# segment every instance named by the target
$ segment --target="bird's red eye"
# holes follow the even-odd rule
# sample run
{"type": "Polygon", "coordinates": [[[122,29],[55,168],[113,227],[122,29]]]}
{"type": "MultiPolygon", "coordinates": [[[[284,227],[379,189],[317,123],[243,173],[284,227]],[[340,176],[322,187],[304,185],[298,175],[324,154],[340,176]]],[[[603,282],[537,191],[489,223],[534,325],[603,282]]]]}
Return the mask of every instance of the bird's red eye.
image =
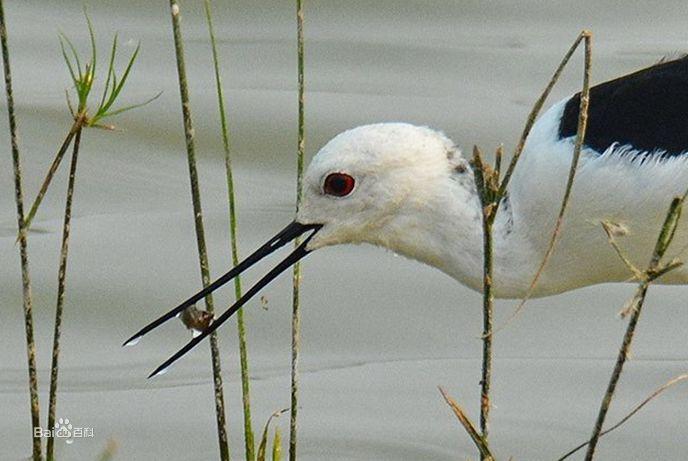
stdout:
{"type": "Polygon", "coordinates": [[[323,189],[326,194],[339,197],[345,196],[351,193],[355,185],[355,181],[353,177],[347,174],[341,173],[332,173],[327,176],[324,182],[323,189]]]}

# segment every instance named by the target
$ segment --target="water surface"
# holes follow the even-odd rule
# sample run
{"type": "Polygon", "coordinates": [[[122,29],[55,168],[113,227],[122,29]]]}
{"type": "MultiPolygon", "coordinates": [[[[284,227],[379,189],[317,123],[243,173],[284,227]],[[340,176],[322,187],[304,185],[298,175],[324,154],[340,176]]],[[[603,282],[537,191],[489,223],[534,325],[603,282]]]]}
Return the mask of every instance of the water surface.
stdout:
{"type": "MultiPolygon", "coordinates": [[[[88,8],[103,47],[116,30],[126,51],[143,45],[125,99],[132,103],[164,90],[155,103],[116,119],[119,132],[88,131],[83,138],[75,203],[63,337],[58,415],[94,429],[94,437],[57,446],[61,460],[95,459],[110,437],[118,442],[121,460],[205,460],[217,457],[208,349],[201,346],[159,379],[147,381],[144,376],[189,338],[180,324],[172,323],[132,348],[120,349],[122,339],[200,287],[169,17],[165,2],[91,2],[88,8]]],[[[307,2],[307,152],[310,157],[332,135],[359,124],[381,121],[404,121],[441,128],[467,152],[476,143],[489,151],[501,143],[512,148],[531,104],[581,28],[595,31],[593,79],[598,82],[639,68],[686,47],[684,2],[663,2],[661,8],[630,2],[474,2],[390,1],[307,2]]],[[[435,389],[441,383],[477,418],[481,317],[479,297],[437,271],[371,247],[341,247],[314,253],[304,265],[300,452],[302,460],[452,460],[476,457],[472,446],[435,389]]],[[[595,287],[532,302],[511,326],[496,336],[492,435],[495,452],[503,459],[552,459],[584,440],[589,434],[625,325],[616,315],[633,288],[621,285],[595,287]]],[[[215,18],[228,97],[238,192],[241,253],[246,254],[288,222],[293,216],[296,133],[295,15],[290,2],[218,2],[215,18]]],[[[87,40],[80,2],[7,2],[26,194],[32,199],[70,122],[64,101],[67,75],[58,47],[57,32],[64,31],[86,50],[87,40]]],[[[3,122],[0,142],[0,322],[0,460],[20,460],[29,455],[30,443],[18,252],[14,242],[15,217],[8,135],[3,122]]],[[[224,172],[207,35],[199,2],[187,2],[183,17],[211,270],[217,276],[229,266],[224,172]]],[[[688,322],[684,288],[653,288],[609,420],[615,421],[659,385],[688,368],[684,333],[688,322]]],[[[289,406],[290,278],[285,275],[265,290],[267,310],[254,301],[246,310],[256,431],[274,410],[289,406]]],[[[685,386],[668,392],[600,444],[600,459],[678,459],[685,456],[683,443],[688,427],[685,386]]],[[[39,213],[30,244],[41,389],[47,389],[66,170],[63,166],[39,213]]],[[[233,457],[243,458],[236,328],[232,321],[220,330],[233,457]]],[[[555,91],[555,99],[577,91],[583,70],[578,58],[555,91]]],[[[514,305],[499,302],[498,319],[506,319],[514,305]]],[[[245,277],[250,284],[269,266],[267,262],[245,277]]],[[[230,303],[230,289],[217,294],[218,306],[230,303]]],[[[47,394],[41,393],[44,418],[47,394]]]]}

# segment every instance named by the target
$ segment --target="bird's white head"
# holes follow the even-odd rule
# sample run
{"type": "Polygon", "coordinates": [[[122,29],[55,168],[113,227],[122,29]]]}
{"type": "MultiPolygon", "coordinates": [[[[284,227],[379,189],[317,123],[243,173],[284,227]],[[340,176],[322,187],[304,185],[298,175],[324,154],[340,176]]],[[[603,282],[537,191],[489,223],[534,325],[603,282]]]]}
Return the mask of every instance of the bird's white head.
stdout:
{"type": "Polygon", "coordinates": [[[342,243],[369,243],[380,246],[436,267],[470,286],[480,286],[480,209],[471,168],[451,141],[444,135],[428,128],[399,123],[388,123],[363,126],[342,133],[325,145],[312,161],[304,177],[303,198],[295,220],[227,273],[174,309],[145,327],[125,343],[134,345],[140,337],[181,312],[289,242],[306,233],[305,239],[284,259],[275,266],[198,336],[154,371],[151,376],[161,373],[225,321],[251,298],[280,274],[315,249],[342,243]]]}
{"type": "Polygon", "coordinates": [[[303,224],[316,224],[322,226],[307,244],[309,250],[342,243],[369,243],[381,246],[441,268],[443,256],[451,250],[443,240],[441,229],[445,226],[454,228],[447,230],[453,239],[462,238],[456,224],[449,216],[461,219],[466,213],[454,213],[457,208],[464,207],[471,222],[479,218],[472,172],[467,162],[451,140],[441,133],[431,129],[403,123],[386,123],[361,126],[341,133],[325,145],[313,159],[304,177],[303,198],[296,221],[303,224]]]}

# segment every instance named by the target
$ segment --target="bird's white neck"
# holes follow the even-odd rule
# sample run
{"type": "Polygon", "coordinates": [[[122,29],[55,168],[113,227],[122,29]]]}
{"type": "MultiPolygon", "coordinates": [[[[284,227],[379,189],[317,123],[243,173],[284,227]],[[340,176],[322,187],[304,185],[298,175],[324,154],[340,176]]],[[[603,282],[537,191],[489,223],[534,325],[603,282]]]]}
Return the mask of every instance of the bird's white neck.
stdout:
{"type": "MultiPolygon", "coordinates": [[[[393,218],[383,226],[370,243],[386,247],[395,252],[437,268],[463,284],[477,291],[482,291],[483,263],[483,241],[482,216],[479,201],[471,173],[466,173],[463,178],[449,177],[444,184],[434,184],[415,192],[393,218]]],[[[522,241],[515,222],[514,209],[507,198],[502,204],[493,228],[494,256],[495,290],[498,297],[520,297],[528,281],[505,269],[522,266],[527,261],[527,242],[522,241]]]]}

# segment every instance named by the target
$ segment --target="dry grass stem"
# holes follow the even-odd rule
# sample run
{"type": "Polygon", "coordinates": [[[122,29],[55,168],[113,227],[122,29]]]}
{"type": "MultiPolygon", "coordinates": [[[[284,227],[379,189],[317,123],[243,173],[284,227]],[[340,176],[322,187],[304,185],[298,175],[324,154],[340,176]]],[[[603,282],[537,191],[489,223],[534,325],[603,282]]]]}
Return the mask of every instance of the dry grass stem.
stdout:
{"type": "MultiPolygon", "coordinates": [[[[561,229],[564,213],[567,207],[584,139],[587,121],[591,59],[591,32],[582,31],[566,54],[544,91],[536,102],[526,122],[522,135],[503,179],[501,177],[503,150],[501,146],[496,151],[494,168],[485,162],[478,147],[474,147],[471,165],[482,210],[483,248],[483,342],[480,415],[480,427],[483,440],[487,445],[489,428],[490,394],[492,359],[493,311],[494,300],[493,285],[493,226],[501,201],[507,194],[507,187],[525,145],[527,138],[544,103],[564,68],[581,42],[585,41],[585,67],[575,147],[562,202],[550,241],[542,261],[524,298],[507,323],[518,313],[528,299],[552,253],[561,229]]],[[[481,459],[485,459],[481,452],[481,459]]]]}
{"type": "Polygon", "coordinates": [[[563,69],[580,43],[584,40],[585,61],[576,137],[573,154],[564,193],[555,224],[543,258],[525,294],[514,311],[504,323],[494,330],[499,331],[509,324],[521,311],[532,295],[553,253],[558,239],[560,235],[566,209],[567,209],[580,156],[584,143],[587,125],[590,89],[590,79],[592,60],[592,32],[584,30],[580,34],[561,62],[546,89],[538,100],[529,117],[524,131],[514,156],[500,188],[500,199],[506,191],[505,186],[525,144],[525,140],[532,127],[533,121],[547,96],[558,79],[563,69]]]}
{"type": "Polygon", "coordinates": [[[80,128],[80,124],[75,120],[56,155],[49,169],[30,210],[26,217],[25,221],[27,230],[29,229],[32,221],[43,199],[54,176],[76,133],[80,128]]]}
{"type": "Polygon", "coordinates": [[[604,422],[622,372],[624,364],[628,359],[633,338],[649,286],[653,281],[670,270],[680,266],[679,262],[673,260],[667,263],[661,262],[674,236],[680,217],[683,203],[688,191],[681,197],[676,197],[672,201],[663,224],[650,261],[647,268],[641,275],[639,283],[628,310],[630,318],[609,383],[598,412],[592,435],[588,444],[585,460],[589,461],[593,459],[596,447],[603,430],[604,422]]]}
{"type": "MultiPolygon", "coordinates": [[[[72,207],[77,163],[79,152],[82,131],[81,127],[75,134],[71,160],[63,222],[61,250],[59,260],[57,301],[56,306],[51,367],[48,420],[47,427],[51,428],[55,427],[59,365],[60,344],[62,320],[66,288],[66,277],[71,225],[72,207]]],[[[49,437],[47,441],[46,454],[47,461],[54,461],[54,437],[49,437]]]]}
{"type": "MultiPolygon", "coordinates": [[[[295,461],[297,456],[297,424],[298,402],[299,376],[298,370],[300,346],[300,286],[301,274],[300,263],[298,262],[294,265],[293,272],[292,323],[291,374],[291,401],[289,447],[289,461],[295,461]]],[[[303,28],[304,20],[303,0],[296,0],[297,24],[297,61],[298,83],[298,137],[297,160],[297,209],[301,202],[304,165],[305,141],[305,116],[304,93],[304,32],[303,28]]],[[[295,248],[301,244],[298,237],[295,241],[295,248]]]]}
{"type": "MultiPolygon", "coordinates": [[[[492,229],[499,201],[496,195],[499,187],[497,173],[497,163],[493,169],[487,164],[483,162],[481,153],[475,145],[471,163],[482,208],[483,248],[483,331],[482,339],[483,343],[480,410],[480,420],[481,438],[487,446],[489,427],[490,393],[492,362],[492,325],[494,296],[492,291],[493,269],[493,240],[492,229]]],[[[486,460],[481,450],[481,459],[486,460]]],[[[501,155],[495,156],[498,160],[501,155]]]]}
{"type": "Polygon", "coordinates": [[[524,147],[528,136],[534,125],[538,115],[552,90],[568,62],[578,47],[581,41],[585,40],[589,43],[592,36],[590,31],[584,30],[579,35],[569,49],[555,71],[547,86],[534,105],[526,121],[524,128],[499,190],[500,197],[506,193],[508,184],[514,171],[524,147]]]}
{"type": "MultiPolygon", "coordinates": [[[[210,0],[205,0],[205,9],[212,51],[215,78],[224,154],[229,210],[229,226],[230,242],[233,266],[237,266],[239,262],[237,239],[237,216],[234,183],[229,140],[229,134],[225,103],[215,36],[212,19],[210,0]]],[[[250,394],[250,382],[245,324],[244,319],[244,311],[242,307],[237,313],[237,323],[239,342],[239,353],[240,357],[244,427],[245,457],[247,461],[253,461],[255,457],[255,446],[251,415],[250,394]]],[[[235,297],[236,301],[242,297],[241,279],[239,275],[234,279],[235,297]]]]}
{"type": "MultiPolygon", "coordinates": [[[[609,428],[600,433],[600,437],[604,436],[618,428],[626,422],[637,413],[646,405],[665,391],[676,384],[687,379],[688,379],[688,374],[682,374],[670,380],[658,388],[618,422],[609,428]]],[[[591,441],[587,441],[570,450],[556,461],[562,461],[568,458],[580,450],[588,445],[591,441]]]]}
{"type": "Polygon", "coordinates": [[[446,402],[450,407],[480,452],[481,458],[489,461],[493,461],[494,457],[490,451],[487,441],[484,438],[478,431],[463,410],[453,398],[449,395],[445,389],[440,386],[437,387],[446,402]]]}
{"type": "MultiPolygon", "coordinates": [[[[203,221],[199,182],[195,156],[194,136],[185,66],[183,43],[180,22],[180,8],[177,0],[170,0],[170,7],[181,101],[191,192],[197,244],[202,282],[204,287],[210,283],[210,276],[203,221]]],[[[217,432],[221,460],[226,461],[230,458],[225,416],[225,410],[220,357],[217,335],[214,331],[210,336],[211,363],[212,363],[217,432]]],[[[213,314],[214,310],[212,296],[208,295],[205,299],[207,311],[213,314]]]]}
{"type": "Polygon", "coordinates": [[[616,239],[618,233],[615,232],[613,223],[603,221],[601,224],[607,236],[608,243],[612,246],[618,256],[626,266],[632,274],[635,280],[641,280],[642,276],[642,271],[635,266],[626,255],[624,251],[620,247],[617,242],[616,239]]]}
{"type": "Polygon", "coordinates": [[[3,1],[0,0],[0,39],[2,50],[3,65],[10,134],[10,138],[14,176],[15,198],[17,213],[22,281],[22,298],[26,343],[27,348],[28,386],[30,402],[32,445],[32,455],[33,461],[42,461],[42,455],[41,438],[36,434],[35,430],[40,427],[40,406],[39,401],[37,371],[32,308],[32,296],[28,257],[26,227],[24,217],[24,208],[22,188],[22,174],[18,142],[18,137],[12,86],[7,28],[5,17],[3,1]]]}

